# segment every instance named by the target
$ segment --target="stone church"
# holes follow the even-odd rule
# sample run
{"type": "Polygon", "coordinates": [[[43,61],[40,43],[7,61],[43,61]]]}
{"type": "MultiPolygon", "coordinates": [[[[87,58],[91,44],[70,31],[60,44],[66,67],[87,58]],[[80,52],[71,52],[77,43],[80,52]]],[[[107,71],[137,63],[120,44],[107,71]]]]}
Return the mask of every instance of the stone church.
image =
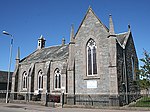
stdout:
{"type": "Polygon", "coordinates": [[[17,98],[17,95],[23,95],[25,98],[27,93],[29,93],[29,100],[32,100],[32,96],[37,94],[41,95],[40,99],[41,103],[47,100],[47,94],[56,95],[60,95],[60,97],[63,92],[66,96],[66,104],[84,104],[83,100],[91,99],[94,103],[99,102],[99,104],[112,105],[121,105],[128,104],[139,97],[139,88],[136,82],[138,78],[136,74],[138,67],[138,60],[131,31],[129,24],[127,32],[116,34],[114,30],[114,27],[111,14],[109,17],[109,28],[106,27],[96,15],[90,7],[86,13],[76,33],[75,34],[73,26],[71,27],[70,40],[69,44],[65,44],[64,38],[61,45],[56,45],[48,47],[45,47],[45,40],[43,36],[38,39],[38,43],[37,48],[34,52],[22,59],[20,59],[20,51],[18,50],[16,61],[16,67],[13,74],[12,78],[11,99],[14,100],[17,98]],[[79,96],[81,100],[79,102],[79,96]],[[18,93],[16,95],[13,93],[18,93]]]}

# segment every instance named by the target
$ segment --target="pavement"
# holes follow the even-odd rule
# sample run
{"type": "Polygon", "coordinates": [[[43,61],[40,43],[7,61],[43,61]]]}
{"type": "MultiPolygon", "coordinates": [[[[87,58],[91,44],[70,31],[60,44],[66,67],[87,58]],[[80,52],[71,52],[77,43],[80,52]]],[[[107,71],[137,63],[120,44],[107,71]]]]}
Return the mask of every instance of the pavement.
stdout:
{"type": "Polygon", "coordinates": [[[66,108],[58,107],[56,108],[48,107],[37,105],[26,104],[22,104],[6,103],[8,104],[4,103],[0,103],[0,112],[150,112],[150,110],[149,109],[137,108],[105,108],[97,109],[83,108],[79,108],[75,107],[69,108],[70,107],[66,108]]]}

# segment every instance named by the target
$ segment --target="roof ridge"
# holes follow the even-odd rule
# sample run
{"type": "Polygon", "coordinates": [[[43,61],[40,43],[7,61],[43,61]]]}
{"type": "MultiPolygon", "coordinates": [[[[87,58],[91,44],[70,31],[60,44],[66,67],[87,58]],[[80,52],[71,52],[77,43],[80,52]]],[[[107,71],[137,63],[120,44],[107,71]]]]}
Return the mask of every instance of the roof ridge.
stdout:
{"type": "MultiPolygon", "coordinates": [[[[63,45],[59,44],[61,45],[56,45],[50,46],[43,48],[41,49],[44,49],[54,47],[61,47],[63,45]]],[[[70,45],[68,43],[63,46],[65,46],[70,45]]]]}
{"type": "Polygon", "coordinates": [[[114,35],[120,35],[125,34],[130,32],[128,31],[126,32],[124,32],[116,34],[114,35]]]}
{"type": "Polygon", "coordinates": [[[131,31],[129,29],[128,33],[125,38],[123,44],[124,48],[125,48],[130,34],[131,34],[131,31]]]}
{"type": "MultiPolygon", "coordinates": [[[[63,49],[64,52],[65,49],[65,52],[68,52],[69,46],[69,44],[63,46],[62,45],[52,46],[46,48],[38,49],[33,52],[21,60],[20,63],[32,62],[36,62],[40,58],[44,60],[49,59],[54,59],[56,56],[56,60],[58,57],[57,58],[57,53],[63,52],[62,51],[62,50],[59,49],[63,49]]],[[[63,55],[59,55],[59,57],[63,58],[64,56],[65,58],[65,54],[61,54],[63,55]]]]}
{"type": "MultiPolygon", "coordinates": [[[[51,48],[54,47],[62,47],[60,46],[64,47],[61,45],[53,45],[55,46],[51,46],[40,49],[37,49],[30,54],[25,57],[24,58],[19,61],[22,62],[33,54],[38,51],[51,48]]],[[[70,44],[66,44],[63,46],[68,46],[70,44]]]]}

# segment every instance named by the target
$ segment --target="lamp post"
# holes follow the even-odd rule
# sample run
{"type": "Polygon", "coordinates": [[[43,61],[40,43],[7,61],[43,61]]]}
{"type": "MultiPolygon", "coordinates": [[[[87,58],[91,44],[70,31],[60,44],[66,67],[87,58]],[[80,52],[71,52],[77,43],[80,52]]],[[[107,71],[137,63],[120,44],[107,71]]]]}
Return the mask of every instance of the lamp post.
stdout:
{"type": "Polygon", "coordinates": [[[3,34],[7,35],[11,37],[10,50],[9,62],[8,69],[8,74],[7,81],[7,85],[6,98],[6,103],[8,103],[8,100],[9,88],[10,75],[11,63],[12,58],[12,54],[13,40],[13,35],[12,35],[5,31],[3,31],[3,34]]]}

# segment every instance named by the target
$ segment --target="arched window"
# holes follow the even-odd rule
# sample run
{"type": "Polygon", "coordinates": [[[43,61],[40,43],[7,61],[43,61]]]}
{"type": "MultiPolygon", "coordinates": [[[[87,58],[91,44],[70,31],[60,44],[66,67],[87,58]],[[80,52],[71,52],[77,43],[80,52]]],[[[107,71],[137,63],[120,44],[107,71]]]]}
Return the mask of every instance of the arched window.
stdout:
{"type": "Polygon", "coordinates": [[[43,90],[43,72],[40,70],[38,73],[38,88],[39,90],[43,90]]]}
{"type": "Polygon", "coordinates": [[[54,71],[55,77],[55,82],[54,80],[55,84],[55,89],[61,88],[61,77],[60,70],[58,68],[54,71]]]}
{"type": "Polygon", "coordinates": [[[134,81],[134,75],[135,67],[134,62],[134,58],[132,56],[131,60],[132,70],[132,78],[134,81]]]}
{"type": "Polygon", "coordinates": [[[95,41],[92,39],[90,39],[87,44],[86,51],[87,49],[87,75],[89,75],[89,76],[97,74],[97,68],[96,55],[96,47],[97,49],[95,41]]]}
{"type": "Polygon", "coordinates": [[[23,89],[27,89],[28,80],[28,76],[26,70],[23,74],[23,89]]]}

